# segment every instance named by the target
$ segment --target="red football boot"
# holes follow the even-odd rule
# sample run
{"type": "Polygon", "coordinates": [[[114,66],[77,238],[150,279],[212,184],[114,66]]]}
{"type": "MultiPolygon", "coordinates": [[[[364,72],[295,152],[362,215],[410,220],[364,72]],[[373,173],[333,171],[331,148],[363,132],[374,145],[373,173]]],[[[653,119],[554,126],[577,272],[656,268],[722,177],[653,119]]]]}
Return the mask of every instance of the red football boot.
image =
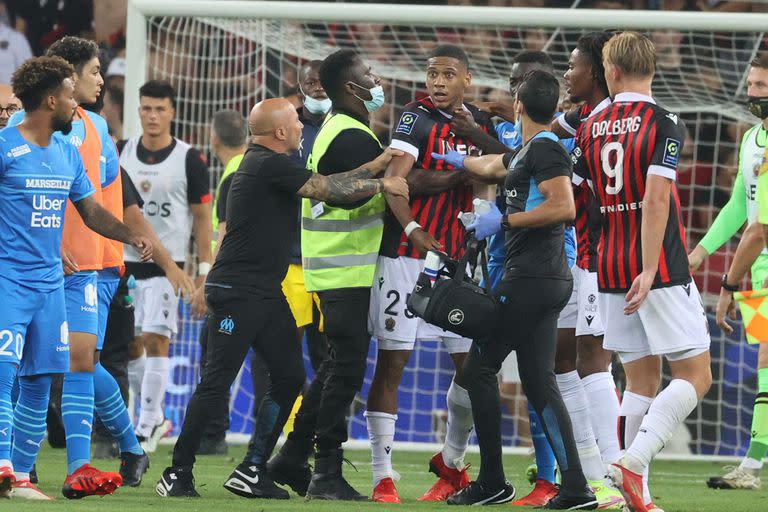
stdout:
{"type": "Polygon", "coordinates": [[[101,496],[114,493],[116,489],[122,485],[122,476],[116,472],[104,472],[86,464],[67,477],[62,488],[62,494],[68,499],[80,499],[87,496],[96,495],[101,496]]]}
{"type": "Polygon", "coordinates": [[[609,469],[608,475],[614,483],[625,499],[626,505],[632,512],[648,512],[643,497],[643,486],[642,475],[633,472],[626,468],[620,461],[611,465],[609,469]]]}
{"type": "Polygon", "coordinates": [[[383,503],[401,503],[399,495],[392,478],[388,477],[381,480],[375,487],[373,491],[371,500],[374,502],[383,503]]]}
{"type": "Polygon", "coordinates": [[[418,498],[418,501],[444,501],[470,484],[470,479],[467,473],[468,465],[461,470],[448,467],[445,463],[443,459],[442,453],[436,453],[429,462],[429,471],[438,476],[438,481],[426,492],[422,496],[418,498]]]}
{"type": "Polygon", "coordinates": [[[510,503],[513,505],[518,506],[525,506],[542,507],[548,503],[558,493],[558,489],[556,485],[546,480],[537,479],[534,488],[528,495],[510,503]]]}
{"type": "Polygon", "coordinates": [[[30,482],[30,480],[17,480],[13,486],[13,490],[11,494],[12,499],[20,499],[46,501],[53,501],[54,498],[45,494],[35,485],[30,482]]]}
{"type": "Polygon", "coordinates": [[[2,466],[0,469],[0,498],[8,498],[10,495],[12,487],[16,480],[14,472],[11,467],[7,466],[2,466]]]}

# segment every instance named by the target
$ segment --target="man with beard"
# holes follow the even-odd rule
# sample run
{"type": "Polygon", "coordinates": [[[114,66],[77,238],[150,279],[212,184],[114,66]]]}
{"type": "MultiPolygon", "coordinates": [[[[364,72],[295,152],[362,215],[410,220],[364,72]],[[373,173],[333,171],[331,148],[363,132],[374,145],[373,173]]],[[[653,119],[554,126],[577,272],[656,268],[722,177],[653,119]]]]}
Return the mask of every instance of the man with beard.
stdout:
{"type": "MultiPolygon", "coordinates": [[[[6,496],[16,479],[27,481],[37,452],[31,446],[39,447],[45,433],[45,422],[52,374],[69,372],[69,336],[66,315],[61,248],[67,199],[71,200],[86,226],[103,236],[133,245],[145,261],[152,255],[152,245],[146,238],[138,236],[99,205],[79,154],[66,139],[53,136],[54,132],[70,133],[77,104],[74,96],[73,67],[60,57],[42,57],[27,61],[13,76],[13,92],[25,108],[25,120],[17,126],[5,128],[0,136],[0,186],[5,190],[0,206],[1,265],[4,270],[0,286],[8,302],[0,318],[0,496],[6,496]],[[11,389],[18,372],[20,392],[15,411],[11,411],[11,389]],[[13,433],[13,453],[11,457],[11,437],[13,433]]],[[[120,475],[91,471],[90,476],[103,494],[113,492],[122,482],[120,475]]]]}

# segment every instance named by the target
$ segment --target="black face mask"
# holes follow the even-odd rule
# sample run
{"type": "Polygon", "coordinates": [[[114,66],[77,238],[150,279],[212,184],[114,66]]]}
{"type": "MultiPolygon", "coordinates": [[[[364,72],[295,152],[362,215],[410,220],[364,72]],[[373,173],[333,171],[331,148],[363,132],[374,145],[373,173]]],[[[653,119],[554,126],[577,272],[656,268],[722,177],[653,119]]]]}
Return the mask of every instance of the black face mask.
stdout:
{"type": "Polygon", "coordinates": [[[755,116],[761,119],[765,119],[768,118],[768,97],[756,97],[750,96],[747,103],[749,111],[755,116]]]}

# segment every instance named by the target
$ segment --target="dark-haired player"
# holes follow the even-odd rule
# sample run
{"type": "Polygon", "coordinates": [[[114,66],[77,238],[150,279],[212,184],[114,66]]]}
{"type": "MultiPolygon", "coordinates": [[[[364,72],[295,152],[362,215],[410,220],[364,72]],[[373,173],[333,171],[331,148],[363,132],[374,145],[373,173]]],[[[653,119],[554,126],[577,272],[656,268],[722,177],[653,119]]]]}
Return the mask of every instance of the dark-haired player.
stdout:
{"type": "Polygon", "coordinates": [[[471,340],[430,325],[413,315],[406,307],[406,300],[423,266],[422,256],[429,250],[445,251],[451,257],[459,257],[466,232],[457,218],[459,211],[472,211],[473,187],[467,175],[432,157],[433,152],[446,153],[452,149],[464,154],[480,149],[501,153],[505,148],[491,137],[484,138],[491,147],[479,147],[475,141],[459,135],[452,124],[455,118],[469,116],[487,134],[493,130],[489,117],[464,101],[464,95],[471,82],[468,58],[463,50],[453,45],[440,45],[432,51],[427,60],[426,83],[429,96],[406,105],[392,135],[391,147],[404,151],[403,156],[393,158],[387,171],[388,176],[407,176],[414,194],[410,204],[400,198],[387,197],[393,216],[388,217],[371,295],[370,329],[378,341],[378,356],[365,414],[371,443],[374,492],[373,501],[397,502],[399,498],[394,484],[391,460],[397,410],[397,390],[406,364],[417,340],[442,340],[458,370],[447,394],[448,424],[444,449],[430,460],[430,470],[440,478],[419,500],[441,501],[470,483],[463,459],[473,424],[469,396],[462,382],[461,369],[471,340]],[[424,169],[428,172],[411,173],[412,168],[424,169]]]}
{"type": "MultiPolygon", "coordinates": [[[[67,441],[67,480],[63,488],[66,497],[79,497],[90,481],[81,470],[90,471],[92,422],[94,410],[104,419],[120,444],[123,463],[120,468],[126,485],[137,486],[149,463],[130,427],[130,418],[115,380],[99,362],[98,353],[102,348],[106,326],[106,315],[120,277],[120,263],[113,260],[111,250],[117,248],[122,252],[122,244],[106,240],[91,231],[75,213],[71,205],[65,220],[62,245],[62,255],[65,265],[65,294],[70,341],[70,372],[64,375],[61,401],[62,419],[67,441]]],[[[104,118],[79,106],[72,121],[72,130],[66,135],[58,133],[78,150],[91,183],[97,191],[94,197],[118,219],[122,219],[122,206],[113,204],[122,194],[117,152],[104,118]]],[[[68,35],[50,46],[46,55],[61,57],[76,69],[75,98],[80,106],[96,103],[103,81],[100,73],[99,48],[94,41],[68,35]]],[[[23,481],[18,483],[14,493],[14,497],[36,499],[34,489],[25,487],[23,481]]],[[[14,125],[24,121],[24,111],[15,114],[8,124],[14,125]]],[[[99,489],[89,489],[89,493],[98,493],[99,489]]]]}
{"type": "MultiPolygon", "coordinates": [[[[152,252],[152,245],[145,237],[138,236],[98,204],[81,158],[76,149],[62,137],[54,136],[54,131],[69,135],[77,105],[74,95],[74,67],[59,57],[42,57],[28,60],[13,75],[13,91],[24,107],[26,117],[20,124],[0,131],[0,187],[4,192],[0,205],[0,269],[0,291],[6,302],[0,313],[0,432],[0,497],[5,497],[17,478],[31,486],[28,475],[45,433],[45,422],[52,376],[69,371],[69,337],[66,316],[61,248],[67,200],[72,202],[86,226],[102,235],[131,245],[137,249],[142,260],[148,259],[152,252]],[[11,411],[11,388],[18,373],[20,391],[15,410],[11,411]],[[11,458],[11,437],[13,433],[13,454],[11,458]],[[14,466],[20,473],[14,476],[14,466]]],[[[73,482],[72,486],[83,495],[112,493],[122,482],[120,475],[86,468],[81,475],[92,482],[73,482]]],[[[48,498],[38,491],[38,500],[48,498]]]]}
{"type": "Polygon", "coordinates": [[[711,386],[708,325],[699,294],[689,272],[684,230],[675,182],[685,129],[678,116],[657,106],[650,93],[656,63],[656,50],[648,38],[636,32],[625,32],[614,36],[602,47],[606,81],[614,103],[589,119],[582,125],[577,143],[583,153],[576,171],[591,182],[604,220],[597,263],[598,283],[603,302],[604,348],[618,352],[627,376],[627,390],[641,398],[633,411],[623,408],[626,455],[609,469],[609,475],[622,492],[631,510],[645,512],[652,507],[643,497],[642,473],[711,386]],[[668,360],[672,378],[668,386],[656,396],[660,381],[662,356],[668,360]]]}
{"type": "Polygon", "coordinates": [[[517,152],[479,157],[465,157],[456,152],[434,156],[485,180],[504,185],[506,207],[503,215],[494,204],[488,213],[481,214],[471,226],[479,240],[504,230],[506,255],[504,276],[496,291],[499,296],[500,310],[493,334],[484,340],[475,340],[464,367],[481,452],[481,466],[477,480],[448,500],[449,504],[480,505],[508,502],[514,497],[515,490],[505,479],[501,455],[501,416],[496,375],[511,349],[517,351],[519,373],[528,398],[540,418],[563,475],[563,480],[558,492],[543,508],[552,509],[595,509],[598,503],[583,474],[566,407],[557,387],[554,369],[558,319],[572,292],[572,276],[568,265],[564,243],[565,224],[574,218],[575,210],[571,188],[571,164],[568,152],[553,133],[547,130],[559,102],[559,82],[550,72],[539,70],[526,74],[516,94],[515,106],[521,124],[523,147],[517,152]]]}
{"type": "MultiPolygon", "coordinates": [[[[574,174],[574,193],[577,212],[575,222],[578,252],[576,263],[572,268],[576,304],[572,329],[561,329],[556,364],[558,385],[568,407],[584,472],[600,501],[601,507],[620,507],[624,502],[618,492],[605,484],[605,464],[610,464],[621,458],[617,429],[619,406],[615,384],[610,369],[612,353],[602,348],[603,330],[596,271],[596,254],[602,220],[586,181],[574,174]]],[[[570,56],[568,69],[564,76],[566,91],[570,101],[584,105],[554,119],[552,126],[553,131],[562,137],[574,137],[584,121],[606,108],[610,103],[602,61],[602,48],[612,34],[604,31],[588,33],[580,38],[570,56]]],[[[574,149],[575,159],[580,153],[580,149],[574,149]]]]}
{"type": "MultiPolygon", "coordinates": [[[[144,202],[143,213],[160,239],[165,241],[168,251],[179,267],[183,269],[190,235],[194,236],[198,261],[198,274],[195,285],[201,286],[211,266],[211,200],[209,176],[205,159],[200,152],[171,134],[171,124],[175,114],[175,91],[168,82],[152,80],[144,84],[139,91],[142,134],[128,139],[120,149],[120,164],[137,186],[144,202]]],[[[133,250],[125,250],[126,271],[136,279],[138,285],[134,291],[136,330],[142,333],[132,342],[129,369],[130,386],[135,396],[141,396],[141,411],[135,431],[143,449],[150,453],[156,449],[158,441],[170,430],[170,422],[165,419],[162,407],[167,386],[169,362],[169,342],[178,330],[178,298],[163,270],[156,263],[141,263],[133,250]]],[[[205,312],[203,304],[193,303],[194,311],[205,312]]]]}

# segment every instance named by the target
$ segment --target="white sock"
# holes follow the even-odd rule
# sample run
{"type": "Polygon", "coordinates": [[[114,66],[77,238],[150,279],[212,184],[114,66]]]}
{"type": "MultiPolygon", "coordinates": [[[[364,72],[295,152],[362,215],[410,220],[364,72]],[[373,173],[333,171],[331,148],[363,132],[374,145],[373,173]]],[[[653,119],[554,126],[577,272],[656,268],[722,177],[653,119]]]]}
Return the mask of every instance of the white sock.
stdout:
{"type": "Polygon", "coordinates": [[[449,468],[464,469],[464,457],[474,425],[470,398],[467,390],[452,381],[447,394],[447,415],[446,436],[442,454],[444,462],[449,468]]]}
{"type": "Polygon", "coordinates": [[[0,459],[0,467],[8,467],[12,469],[10,470],[13,470],[13,466],[11,461],[8,459],[0,459]]]}
{"type": "Polygon", "coordinates": [[[630,470],[640,473],[645,469],[653,458],[671,438],[677,428],[693,410],[697,406],[698,398],[694,386],[688,381],[681,379],[674,379],[653,401],[631,446],[627,449],[626,460],[630,470]]]}
{"type": "Polygon", "coordinates": [[[148,438],[152,433],[153,428],[163,420],[163,413],[162,406],[167,386],[168,377],[169,361],[169,357],[148,357],[146,360],[146,366],[141,391],[141,410],[136,434],[148,438]]]}
{"type": "Polygon", "coordinates": [[[14,472],[17,482],[29,481],[30,479],[30,474],[28,473],[18,472],[14,472]]]}
{"type": "Polygon", "coordinates": [[[763,461],[754,459],[753,458],[745,457],[740,464],[740,468],[744,470],[761,470],[763,466],[763,461]]]}
{"type": "Polygon", "coordinates": [[[571,420],[573,433],[581,464],[586,479],[591,481],[604,479],[606,473],[595,438],[589,416],[589,408],[584,387],[576,370],[567,373],[556,375],[557,383],[571,420]]]}
{"type": "MultiPolygon", "coordinates": [[[[620,408],[620,417],[624,427],[622,443],[625,448],[629,447],[636,437],[644,417],[653,401],[653,398],[633,393],[625,390],[620,408]]],[[[649,489],[649,468],[647,467],[643,472],[643,496],[646,504],[652,502],[649,489]]]]}
{"type": "Polygon", "coordinates": [[[609,464],[615,462],[621,458],[617,427],[620,407],[615,382],[610,372],[602,372],[587,376],[582,380],[589,408],[589,414],[594,434],[604,463],[609,464]]]}
{"type": "Polygon", "coordinates": [[[130,360],[128,364],[129,389],[135,400],[138,400],[140,396],[145,369],[146,361],[146,354],[143,354],[137,359],[130,360]]]}
{"type": "Polygon", "coordinates": [[[373,482],[374,487],[385,478],[393,478],[392,459],[391,452],[394,438],[395,424],[398,416],[387,413],[374,411],[366,411],[364,415],[366,419],[367,426],[371,447],[373,482]]]}

